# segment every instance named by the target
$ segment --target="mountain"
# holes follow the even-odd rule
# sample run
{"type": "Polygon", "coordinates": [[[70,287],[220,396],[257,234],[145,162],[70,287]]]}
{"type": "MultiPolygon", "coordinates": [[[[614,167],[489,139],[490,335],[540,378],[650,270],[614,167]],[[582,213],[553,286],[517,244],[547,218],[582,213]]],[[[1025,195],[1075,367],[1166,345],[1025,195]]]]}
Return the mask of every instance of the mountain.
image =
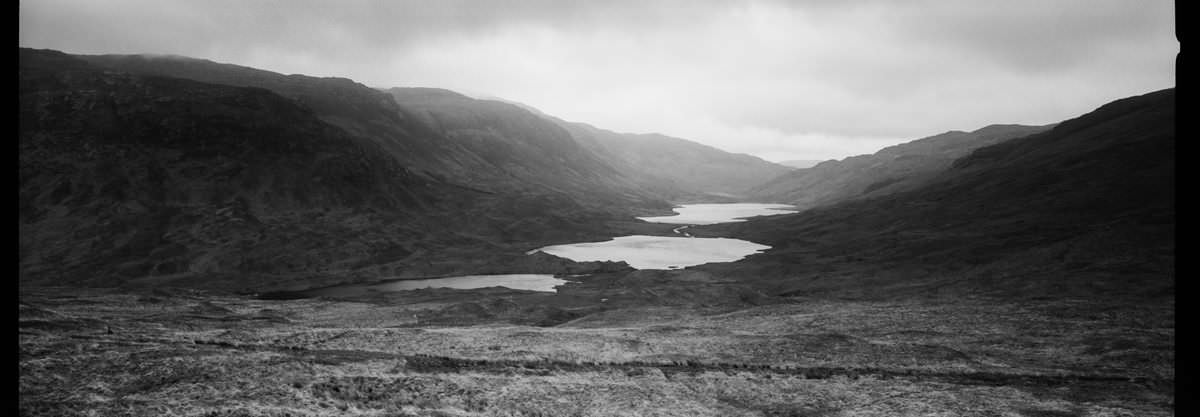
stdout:
{"type": "MultiPolygon", "coordinates": [[[[450,141],[460,144],[469,151],[470,161],[459,166],[476,173],[486,173],[491,181],[503,180],[523,184],[543,183],[549,189],[570,194],[577,200],[590,201],[598,205],[615,202],[633,202],[642,207],[666,207],[650,192],[639,185],[635,177],[637,173],[624,170],[577,142],[568,131],[519,106],[492,100],[479,100],[448,90],[433,88],[391,88],[386,91],[403,111],[450,141]]],[[[478,182],[472,186],[487,187],[486,183],[478,182]]]]}
{"type": "MultiPolygon", "coordinates": [[[[530,247],[609,236],[603,224],[629,212],[617,206],[629,200],[614,200],[609,211],[583,205],[566,193],[549,189],[551,181],[527,187],[525,193],[479,190],[452,180],[445,173],[412,169],[387,146],[409,146],[393,136],[389,145],[367,130],[420,132],[424,125],[406,120],[389,95],[378,95],[378,102],[359,101],[375,93],[339,79],[299,80],[295,91],[311,91],[291,99],[268,89],[117,70],[55,51],[20,49],[19,198],[19,279],[22,285],[173,285],[230,289],[288,288],[384,277],[567,268],[564,264],[523,255],[530,247]],[[339,114],[335,103],[360,103],[369,115],[339,114]],[[397,111],[369,113],[379,105],[397,111]]],[[[252,76],[276,77],[239,69],[252,76]]]]}
{"type": "Polygon", "coordinates": [[[838,160],[824,161],[812,167],[794,170],[752,188],[749,194],[756,200],[794,204],[801,208],[809,208],[855,198],[866,198],[894,193],[917,186],[950,166],[953,161],[979,148],[1046,130],[1049,126],[992,125],[971,132],[953,131],[885,148],[871,155],[861,155],[838,160]]]}
{"type": "Polygon", "coordinates": [[[609,173],[609,179],[619,181],[623,186],[649,190],[653,195],[677,202],[690,201],[723,201],[742,197],[746,189],[786,172],[787,168],[747,154],[734,154],[692,141],[658,134],[639,134],[619,133],[576,122],[571,122],[546,114],[531,106],[500,98],[474,99],[448,90],[428,88],[393,88],[388,90],[402,107],[414,114],[423,114],[428,123],[456,131],[454,135],[477,136],[492,134],[516,136],[521,135],[530,136],[567,133],[571,139],[560,138],[554,140],[575,142],[589,151],[606,165],[616,170],[609,173]],[[534,117],[555,126],[541,125],[534,121],[534,117]],[[537,129],[522,129],[515,126],[537,126],[537,129]]]}
{"type": "Polygon", "coordinates": [[[596,135],[584,135],[520,106],[429,88],[374,89],[344,78],[285,75],[253,68],[179,56],[81,55],[22,48],[20,52],[21,125],[20,130],[20,282],[32,285],[171,285],[253,290],[310,287],[334,282],[466,273],[559,272],[612,265],[581,265],[550,257],[524,255],[527,250],[545,245],[610,237],[635,215],[666,212],[673,198],[693,198],[703,190],[732,191],[773,176],[784,169],[746,155],[734,155],[679,139],[646,136],[645,145],[628,145],[620,134],[609,145],[596,135]],[[685,181],[662,176],[613,150],[636,146],[662,154],[651,161],[671,161],[676,172],[693,172],[685,181]]]}
{"type": "Polygon", "coordinates": [[[692,141],[658,134],[642,134],[620,133],[595,127],[585,123],[567,121],[547,114],[531,106],[499,98],[493,100],[520,107],[567,130],[574,139],[623,173],[627,173],[637,184],[667,199],[678,202],[702,202],[735,201],[743,197],[746,189],[787,172],[788,168],[750,155],[730,153],[692,141]]]}
{"type": "Polygon", "coordinates": [[[732,154],[691,141],[654,134],[621,134],[555,118],[527,106],[507,101],[475,99],[449,90],[433,88],[392,88],[380,91],[343,78],[323,78],[300,75],[285,75],[252,68],[185,57],[130,55],[79,55],[81,59],[104,68],[138,74],[175,77],[219,84],[265,88],[311,108],[321,119],[354,134],[374,141],[414,173],[483,191],[503,194],[558,193],[594,209],[620,215],[613,207],[643,213],[649,210],[662,211],[670,207],[664,200],[726,199],[786,172],[786,168],[748,155],[732,154]]]}
{"type": "Polygon", "coordinates": [[[278,231],[274,228],[292,216],[318,229],[338,226],[322,222],[323,210],[391,212],[400,218],[430,207],[444,191],[384,156],[372,145],[318,120],[311,111],[266,90],[199,83],[195,81],[107,72],[65,54],[21,49],[20,62],[20,257],[22,282],[99,282],[109,275],[127,278],[225,270],[235,263],[238,270],[261,273],[271,263],[305,262],[285,253],[292,235],[306,230],[278,231]]]}
{"type": "Polygon", "coordinates": [[[246,67],[191,58],[133,55],[91,55],[78,57],[103,68],[136,74],[172,77],[226,85],[264,88],[309,107],[319,118],[352,134],[375,142],[393,158],[416,174],[436,180],[458,184],[481,192],[508,195],[555,195],[587,205],[589,209],[607,212],[613,215],[628,214],[628,207],[662,209],[670,206],[647,191],[636,189],[613,168],[581,147],[562,129],[542,121],[521,109],[491,101],[477,100],[446,90],[432,89],[395,89],[380,91],[344,78],[323,78],[300,75],[286,75],[246,67]]]}
{"type": "Polygon", "coordinates": [[[637,134],[619,133],[597,128],[583,123],[575,123],[556,120],[562,126],[568,130],[576,139],[624,170],[637,173],[637,177],[647,179],[655,190],[673,189],[672,199],[694,201],[729,200],[739,200],[745,198],[745,190],[756,184],[787,172],[788,168],[745,154],[732,154],[703,144],[659,134],[637,134]]]}
{"type": "Polygon", "coordinates": [[[773,246],[767,252],[736,263],[707,265],[699,269],[757,283],[782,294],[840,294],[844,296],[888,297],[905,295],[968,294],[1026,297],[1162,297],[1174,294],[1175,90],[1169,89],[1108,103],[1090,113],[1060,123],[1048,130],[977,149],[915,188],[884,195],[844,201],[795,214],[733,224],[691,228],[693,235],[729,235],[773,246]]]}
{"type": "Polygon", "coordinates": [[[488,99],[520,107],[567,130],[575,140],[630,177],[634,182],[669,200],[683,202],[738,201],[745,197],[745,190],[790,171],[787,167],[744,154],[734,154],[692,141],[658,134],[642,134],[620,133],[595,127],[585,123],[567,121],[547,114],[529,105],[501,98],[492,97],[488,99]]]}
{"type": "Polygon", "coordinates": [[[778,162],[778,164],[786,166],[793,168],[809,168],[814,166],[824,161],[822,160],[787,160],[785,161],[778,162]]]}

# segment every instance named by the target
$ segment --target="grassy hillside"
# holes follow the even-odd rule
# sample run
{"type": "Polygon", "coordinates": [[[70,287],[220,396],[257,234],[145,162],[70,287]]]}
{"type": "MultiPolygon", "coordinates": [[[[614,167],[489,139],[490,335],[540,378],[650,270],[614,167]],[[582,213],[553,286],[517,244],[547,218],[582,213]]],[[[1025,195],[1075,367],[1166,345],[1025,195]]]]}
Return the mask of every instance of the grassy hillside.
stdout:
{"type": "Polygon", "coordinates": [[[953,131],[885,148],[871,155],[860,155],[838,160],[825,161],[808,168],[797,169],[754,187],[748,194],[758,201],[779,202],[793,204],[802,209],[854,199],[882,196],[922,186],[927,181],[949,167],[957,159],[979,148],[1046,130],[1049,126],[991,125],[972,132],[953,131]]]}
{"type": "Polygon", "coordinates": [[[652,197],[646,192],[623,182],[613,169],[582,149],[567,135],[521,111],[512,112],[461,96],[457,107],[447,106],[444,97],[426,94],[415,100],[405,100],[401,89],[384,92],[341,78],[324,78],[299,75],[285,75],[241,66],[185,57],[129,55],[92,55],[78,57],[100,67],[131,73],[181,78],[226,85],[261,87],[297,101],[310,109],[323,120],[359,137],[375,142],[391,157],[417,174],[439,181],[454,183],[484,192],[522,196],[553,194],[587,204],[590,209],[628,214],[624,207],[647,207],[661,209],[665,203],[652,197]],[[467,123],[456,127],[451,120],[467,123]],[[431,119],[431,109],[440,115],[431,119]]]}
{"type": "Polygon", "coordinates": [[[636,207],[662,210],[669,207],[659,196],[643,187],[638,179],[639,172],[624,170],[579,143],[566,130],[518,106],[497,101],[475,99],[447,90],[431,88],[393,88],[386,90],[402,110],[444,138],[469,151],[456,156],[462,168],[478,174],[487,174],[488,179],[471,182],[472,186],[502,192],[507,189],[520,190],[539,185],[551,192],[561,193],[590,206],[601,207],[636,207]],[[511,187],[496,189],[493,183],[513,183],[511,187]]]}
{"type": "Polygon", "coordinates": [[[881,296],[977,293],[1024,296],[1056,296],[1171,297],[1174,290],[1174,228],[1175,112],[1173,88],[1113,102],[1083,116],[1063,122],[1048,131],[978,149],[928,181],[924,187],[885,196],[825,206],[797,214],[747,222],[690,229],[694,235],[712,234],[729,235],[770,245],[775,248],[733,264],[704,266],[699,268],[768,286],[778,293],[830,293],[881,296]]]}
{"type": "Polygon", "coordinates": [[[376,142],[327,122],[306,105],[261,88],[229,86],[176,78],[113,72],[58,52],[22,49],[20,64],[20,280],[23,285],[167,285],[245,289],[320,285],[324,283],[380,277],[502,271],[513,268],[562,270],[562,263],[529,259],[523,252],[545,244],[597,238],[610,234],[603,223],[615,217],[587,207],[560,193],[499,196],[416,173],[393,158],[376,142]]]}
{"type": "Polygon", "coordinates": [[[675,201],[740,201],[750,198],[746,192],[749,188],[766,180],[788,172],[789,168],[746,154],[733,154],[705,145],[683,139],[657,134],[637,134],[619,133],[598,128],[582,123],[568,122],[551,118],[571,133],[578,140],[626,171],[637,173],[637,178],[644,178],[651,188],[668,192],[675,201]]]}

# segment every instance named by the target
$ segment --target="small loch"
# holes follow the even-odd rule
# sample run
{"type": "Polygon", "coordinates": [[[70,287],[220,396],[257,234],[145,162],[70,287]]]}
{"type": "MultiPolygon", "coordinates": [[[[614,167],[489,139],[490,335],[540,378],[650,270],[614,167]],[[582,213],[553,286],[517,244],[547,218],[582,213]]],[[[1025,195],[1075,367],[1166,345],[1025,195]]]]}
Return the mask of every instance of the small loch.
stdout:
{"type": "Polygon", "coordinates": [[[534,250],[577,261],[623,261],[637,269],[674,269],[714,262],[731,262],[770,248],[769,246],[743,240],[727,238],[696,238],[685,230],[689,226],[743,221],[748,218],[757,216],[794,213],[792,206],[781,204],[735,203],[731,204],[690,204],[675,208],[676,215],[670,216],[638,217],[643,221],[683,225],[672,230],[678,235],[673,237],[637,235],[623,236],[600,242],[588,242],[548,246],[534,250]]]}

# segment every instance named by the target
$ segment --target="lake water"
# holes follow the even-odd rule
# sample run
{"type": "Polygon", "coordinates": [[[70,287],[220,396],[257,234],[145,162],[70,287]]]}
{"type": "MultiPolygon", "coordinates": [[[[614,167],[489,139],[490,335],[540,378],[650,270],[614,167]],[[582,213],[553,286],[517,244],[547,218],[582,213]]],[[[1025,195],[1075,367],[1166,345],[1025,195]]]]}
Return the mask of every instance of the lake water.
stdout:
{"type": "Polygon", "coordinates": [[[673,269],[715,262],[729,262],[737,260],[770,247],[743,240],[724,238],[666,237],[660,236],[632,235],[619,237],[607,241],[570,244],[550,246],[538,249],[543,252],[576,261],[624,261],[635,269],[673,269]]]}
{"type": "MultiPolygon", "coordinates": [[[[749,217],[795,212],[790,205],[775,204],[737,203],[733,204],[689,204],[674,209],[676,216],[640,217],[644,221],[685,225],[674,229],[676,237],[638,235],[624,236],[601,242],[587,242],[550,246],[532,250],[528,253],[540,251],[576,261],[624,261],[635,269],[674,269],[714,262],[732,262],[771,247],[743,240],[724,238],[695,238],[685,231],[688,225],[701,225],[742,221],[749,217]]],[[[496,286],[533,291],[554,292],[556,286],[568,282],[548,274],[509,274],[505,275],[473,275],[431,279],[401,280],[379,283],[339,286],[305,291],[310,296],[354,297],[380,292],[391,292],[433,287],[463,289],[487,288],[496,286]]]]}
{"type": "MultiPolygon", "coordinates": [[[[732,262],[771,247],[743,240],[724,238],[694,238],[685,229],[689,226],[682,226],[672,230],[679,236],[675,237],[636,235],[618,237],[608,241],[579,243],[550,246],[535,250],[577,261],[624,261],[635,269],[674,269],[714,262],[732,262]]],[[[690,204],[675,208],[676,216],[638,217],[643,221],[687,225],[702,225],[743,221],[747,218],[755,216],[794,213],[793,206],[782,204],[735,203],[731,204],[690,204]]]]}
{"type": "Polygon", "coordinates": [[[515,289],[549,292],[555,292],[555,286],[563,284],[568,281],[546,274],[506,274],[502,275],[472,275],[430,279],[408,280],[402,280],[380,283],[338,286],[305,291],[311,296],[349,297],[366,295],[378,292],[392,292],[426,288],[440,288],[469,289],[493,287],[497,286],[515,289]]]}
{"type": "Polygon", "coordinates": [[[696,225],[703,225],[743,221],[747,218],[756,216],[795,213],[794,206],[783,204],[744,203],[731,203],[729,204],[688,204],[673,209],[678,215],[668,216],[638,217],[639,219],[649,222],[696,225]]]}

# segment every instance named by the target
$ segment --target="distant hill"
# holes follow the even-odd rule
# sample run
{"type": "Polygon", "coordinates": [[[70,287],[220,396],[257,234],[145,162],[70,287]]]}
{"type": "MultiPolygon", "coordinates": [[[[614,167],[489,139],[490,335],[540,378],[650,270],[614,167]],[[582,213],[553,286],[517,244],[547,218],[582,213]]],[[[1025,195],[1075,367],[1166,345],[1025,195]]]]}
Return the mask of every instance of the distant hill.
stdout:
{"type": "Polygon", "coordinates": [[[487,173],[486,180],[473,181],[474,186],[487,187],[488,181],[515,181],[521,184],[541,183],[551,190],[570,194],[579,201],[591,201],[598,205],[636,202],[643,206],[665,207],[653,192],[641,187],[636,177],[638,173],[624,170],[576,141],[568,131],[519,106],[492,100],[479,100],[448,90],[433,88],[391,88],[386,91],[405,114],[467,151],[458,156],[458,169],[469,171],[461,173],[462,177],[487,173]]]}
{"type": "Polygon", "coordinates": [[[659,134],[642,134],[620,133],[603,129],[584,123],[567,121],[544,113],[530,106],[501,99],[494,99],[526,109],[564,128],[580,143],[602,157],[610,164],[631,175],[640,184],[674,201],[737,201],[746,198],[745,191],[753,186],[787,172],[789,168],[746,154],[734,154],[692,141],[659,134]]]}
{"type": "Polygon", "coordinates": [[[577,122],[571,122],[547,114],[531,106],[501,98],[492,97],[482,101],[491,102],[493,106],[503,103],[521,108],[563,128],[579,143],[641,187],[652,190],[654,194],[675,201],[735,201],[746,198],[746,189],[789,171],[787,167],[744,154],[735,154],[689,140],[658,134],[642,134],[620,133],[577,122]]]}
{"type": "Polygon", "coordinates": [[[778,162],[778,164],[786,166],[793,168],[809,168],[818,164],[825,160],[787,160],[785,161],[778,162]]]}
{"type": "Polygon", "coordinates": [[[991,125],[972,132],[953,131],[885,148],[871,155],[861,155],[838,160],[824,161],[812,167],[794,170],[755,187],[749,193],[755,200],[794,204],[801,208],[809,208],[851,199],[880,196],[914,188],[950,166],[953,161],[979,148],[1046,130],[1050,126],[991,125]]]}
{"type": "Polygon", "coordinates": [[[846,296],[888,297],[901,295],[972,294],[1027,297],[1168,297],[1174,294],[1175,160],[1175,90],[1168,89],[1112,102],[1082,116],[1059,123],[1051,129],[978,149],[952,162],[950,167],[914,188],[885,195],[845,201],[793,215],[692,229],[692,234],[721,233],[771,245],[773,249],[737,263],[708,265],[700,268],[758,283],[787,295],[830,293],[846,296]]]}
{"type": "Polygon", "coordinates": [[[682,193],[672,196],[676,200],[703,201],[730,200],[742,200],[746,198],[745,190],[761,181],[787,172],[788,168],[745,154],[732,154],[709,146],[678,138],[657,134],[632,134],[612,132],[581,123],[559,122],[578,140],[603,155],[615,165],[627,170],[638,173],[638,177],[648,179],[660,188],[676,188],[682,193]]]}

